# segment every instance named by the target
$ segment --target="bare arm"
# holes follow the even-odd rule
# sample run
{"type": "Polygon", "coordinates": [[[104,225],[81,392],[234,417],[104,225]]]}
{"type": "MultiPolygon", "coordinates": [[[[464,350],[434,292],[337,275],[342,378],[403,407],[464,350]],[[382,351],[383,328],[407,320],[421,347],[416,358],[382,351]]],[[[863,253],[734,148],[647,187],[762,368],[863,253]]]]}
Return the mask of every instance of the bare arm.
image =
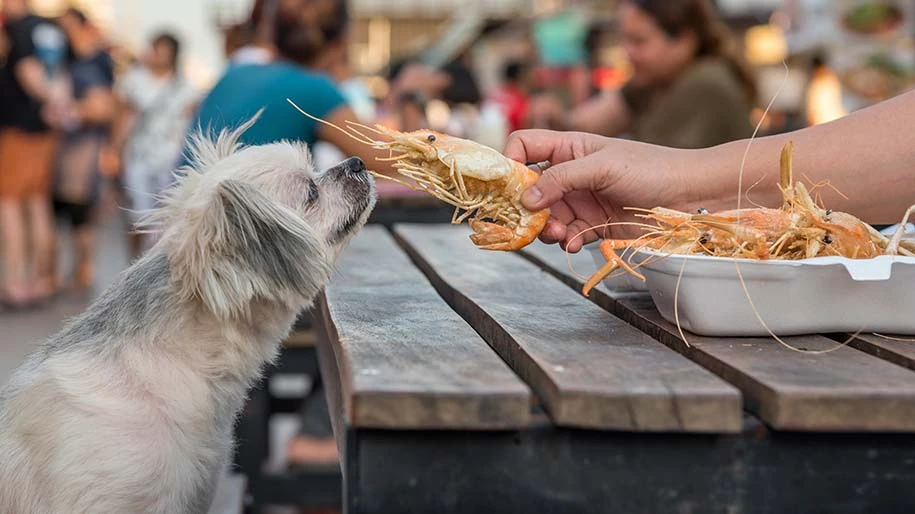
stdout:
{"type": "Polygon", "coordinates": [[[50,89],[46,80],[44,70],[38,59],[33,57],[27,57],[17,63],[14,72],[18,81],[27,94],[39,102],[43,103],[49,100],[51,95],[50,89]]]}
{"type": "Polygon", "coordinates": [[[136,112],[127,102],[114,95],[111,96],[112,118],[111,130],[108,143],[103,150],[102,156],[103,168],[106,175],[111,176],[117,176],[122,170],[122,155],[126,141],[136,121],[136,112]]]}
{"type": "MultiPolygon", "coordinates": [[[[915,90],[827,124],[754,140],[749,151],[741,184],[739,170],[749,140],[737,141],[701,150],[681,150],[583,133],[534,130],[516,132],[510,137],[505,150],[506,156],[525,163],[549,160],[554,164],[522,198],[526,207],[533,210],[551,207],[551,218],[540,237],[546,242],[563,242],[572,252],[600,236],[592,231],[577,239],[574,234],[608,221],[636,221],[626,207],[650,208],[661,206],[690,212],[702,207],[714,212],[738,207],[738,185],[744,194],[757,181],[750,198],[757,204],[777,208],[783,201],[778,187],[780,150],[789,139],[795,143],[793,166],[795,178],[811,185],[828,180],[830,184],[844,192],[848,199],[824,190],[824,202],[828,208],[847,212],[871,224],[897,224],[908,207],[915,203],[915,133],[909,127],[915,112],[915,90]]],[[[613,228],[615,236],[635,237],[639,232],[621,225],[613,228]]],[[[739,207],[751,207],[750,202],[742,198],[739,207]]]]}
{"type": "Polygon", "coordinates": [[[117,151],[121,152],[132,129],[136,121],[136,112],[130,104],[124,100],[115,98],[115,111],[110,140],[110,146],[117,151]]]}
{"type": "MultiPolygon", "coordinates": [[[[829,208],[848,212],[872,224],[896,224],[906,208],[915,203],[915,133],[911,129],[911,120],[915,118],[915,92],[909,92],[895,98],[856,112],[833,122],[756,140],[750,147],[742,185],[744,191],[757,180],[762,181],[751,193],[752,200],[768,206],[778,205],[782,197],[777,187],[780,148],[790,139],[795,145],[793,167],[795,178],[809,185],[827,180],[849,198],[824,191],[824,200],[829,208]]],[[[710,210],[733,208],[737,202],[739,167],[748,142],[744,140],[722,145],[706,150],[691,151],[678,172],[684,195],[679,200],[682,205],[702,205],[710,210]]],[[[741,206],[749,206],[744,198],[741,206]]]]}

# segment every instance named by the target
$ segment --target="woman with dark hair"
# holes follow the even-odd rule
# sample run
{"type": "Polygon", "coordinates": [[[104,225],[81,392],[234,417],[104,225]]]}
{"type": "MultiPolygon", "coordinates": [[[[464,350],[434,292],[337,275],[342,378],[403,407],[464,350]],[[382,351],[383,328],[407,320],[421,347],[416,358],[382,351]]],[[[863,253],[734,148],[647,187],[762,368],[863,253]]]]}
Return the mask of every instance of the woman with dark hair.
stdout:
{"type": "Polygon", "coordinates": [[[334,129],[304,116],[288,103],[287,98],[309,114],[339,126],[358,119],[323,61],[328,55],[327,48],[344,48],[349,19],[345,0],[276,0],[277,4],[270,26],[275,56],[270,62],[239,64],[229,67],[201,104],[190,130],[202,129],[217,132],[223,128],[237,127],[263,109],[262,117],[240,137],[243,144],[264,144],[281,140],[303,141],[312,148],[318,140],[331,143],[347,156],[358,156],[380,173],[393,173],[393,168],[387,163],[376,162],[375,157],[387,156],[353,140],[334,129]]]}
{"type": "Polygon", "coordinates": [[[555,102],[540,102],[536,108],[549,112],[559,128],[591,132],[611,136],[627,133],[639,141],[681,148],[701,148],[751,136],[751,111],[758,101],[754,75],[743,61],[727,28],[707,0],[623,0],[618,7],[618,17],[622,42],[632,67],[632,79],[620,90],[605,93],[587,102],[570,113],[563,112],[555,102]]]}
{"type": "Polygon", "coordinates": [[[272,37],[272,28],[273,10],[276,9],[277,0],[255,0],[252,6],[250,16],[242,22],[227,28],[224,33],[225,39],[224,49],[230,65],[253,63],[266,63],[272,60],[274,56],[272,37]]]}

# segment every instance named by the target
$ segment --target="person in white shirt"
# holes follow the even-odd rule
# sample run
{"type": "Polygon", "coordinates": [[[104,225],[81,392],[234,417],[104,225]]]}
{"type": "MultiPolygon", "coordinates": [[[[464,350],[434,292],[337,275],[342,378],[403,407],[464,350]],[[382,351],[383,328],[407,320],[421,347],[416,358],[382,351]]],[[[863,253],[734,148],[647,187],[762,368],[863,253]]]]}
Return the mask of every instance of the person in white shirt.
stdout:
{"type": "MultiPolygon", "coordinates": [[[[121,156],[122,185],[129,202],[129,222],[134,227],[141,216],[154,207],[157,195],[171,184],[175,167],[180,159],[187,127],[199,98],[199,93],[178,69],[180,43],[174,35],[164,33],[154,37],[149,51],[142,64],[128,71],[117,86],[121,107],[112,138],[113,151],[121,156]]],[[[129,242],[131,257],[136,258],[146,249],[147,243],[142,234],[131,232],[129,242]]]]}

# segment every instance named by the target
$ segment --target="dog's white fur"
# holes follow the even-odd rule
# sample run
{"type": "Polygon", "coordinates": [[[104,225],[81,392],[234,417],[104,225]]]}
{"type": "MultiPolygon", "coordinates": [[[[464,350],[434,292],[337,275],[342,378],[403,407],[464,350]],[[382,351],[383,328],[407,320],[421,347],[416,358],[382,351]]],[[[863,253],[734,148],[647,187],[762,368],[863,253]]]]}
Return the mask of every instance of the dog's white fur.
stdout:
{"type": "Polygon", "coordinates": [[[32,353],[0,394],[0,514],[167,514],[204,513],[209,509],[217,475],[231,456],[233,423],[263,365],[275,357],[279,340],[288,333],[297,314],[311,303],[330,276],[336,256],[366,220],[375,199],[372,180],[351,161],[321,174],[315,173],[305,145],[283,143],[243,148],[236,140],[253,121],[215,138],[196,137],[192,146],[194,161],[149,219],[162,230],[159,242],[81,315],[32,353]]]}

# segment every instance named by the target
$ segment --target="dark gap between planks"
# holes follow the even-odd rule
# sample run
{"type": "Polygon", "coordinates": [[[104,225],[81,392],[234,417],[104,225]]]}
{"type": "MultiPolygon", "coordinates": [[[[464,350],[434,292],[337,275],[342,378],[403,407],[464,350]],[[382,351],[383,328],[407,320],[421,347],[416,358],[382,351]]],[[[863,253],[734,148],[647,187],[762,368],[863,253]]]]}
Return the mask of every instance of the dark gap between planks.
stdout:
{"type": "MultiPolygon", "coordinates": [[[[390,227],[385,227],[385,231],[391,236],[398,246],[404,253],[415,267],[422,273],[431,284],[438,295],[444,301],[489,345],[492,351],[514,372],[514,367],[511,362],[507,361],[500,352],[493,348],[491,342],[472,321],[465,316],[458,310],[454,308],[453,301],[449,297],[442,284],[432,279],[429,275],[429,271],[412,248],[407,241],[406,241],[390,227]]],[[[544,404],[540,398],[539,393],[531,388],[531,415],[536,419],[542,420],[548,417],[544,404]]]]}
{"type": "MultiPolygon", "coordinates": [[[[852,390],[838,396],[817,398],[792,387],[779,390],[780,384],[756,376],[755,372],[741,369],[734,364],[717,356],[713,346],[711,354],[697,347],[687,347],[676,333],[645,316],[636,305],[629,305],[633,300],[619,300],[597,288],[591,292],[590,300],[611,313],[625,320],[642,331],[736,386],[744,393],[745,409],[779,431],[840,430],[863,430],[871,433],[905,431],[910,430],[912,425],[911,401],[903,384],[897,384],[888,378],[886,384],[892,390],[885,392],[872,389],[863,395],[852,390]],[[882,415],[879,421],[869,416],[865,419],[846,410],[870,409],[866,394],[878,394],[872,399],[881,403],[882,415]],[[827,418],[812,418],[813,413],[799,414],[798,405],[818,411],[824,408],[827,416],[839,416],[843,420],[827,418]],[[841,405],[850,401],[858,407],[841,405]],[[892,420],[887,418],[891,412],[897,412],[892,420]]],[[[898,354],[903,350],[910,352],[909,357],[915,356],[915,347],[895,346],[873,336],[861,336],[850,344],[852,353],[864,355],[884,364],[889,372],[898,367],[912,369],[912,360],[898,354]]],[[[576,291],[580,291],[581,281],[558,268],[555,263],[537,252],[525,249],[519,252],[523,257],[576,291]]],[[[892,374],[899,380],[904,378],[905,372],[892,374]]],[[[823,340],[833,342],[829,337],[819,336],[823,340]]],[[[836,385],[841,387],[843,382],[837,381],[836,385]]]]}

